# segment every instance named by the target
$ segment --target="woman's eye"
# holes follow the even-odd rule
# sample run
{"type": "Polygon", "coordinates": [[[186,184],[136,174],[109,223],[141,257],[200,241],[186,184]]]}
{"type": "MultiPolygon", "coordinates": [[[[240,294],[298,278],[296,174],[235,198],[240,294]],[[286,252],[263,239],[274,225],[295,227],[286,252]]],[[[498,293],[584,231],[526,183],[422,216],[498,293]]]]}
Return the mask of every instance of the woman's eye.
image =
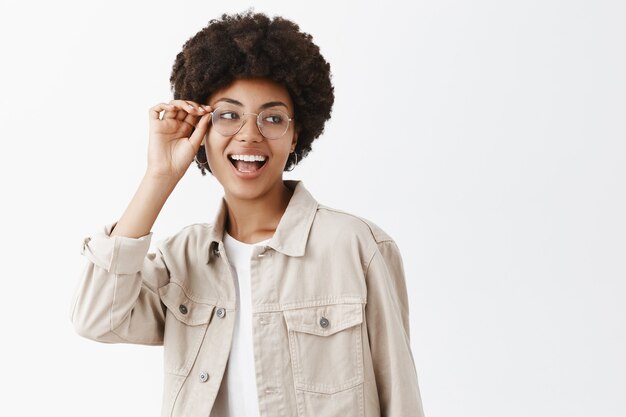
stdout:
{"type": "Polygon", "coordinates": [[[222,112],[220,115],[220,119],[232,120],[237,119],[238,119],[238,114],[234,112],[222,112]]]}
{"type": "Polygon", "coordinates": [[[283,118],[279,115],[271,115],[267,117],[263,120],[265,121],[272,124],[278,124],[282,123],[283,118]]]}

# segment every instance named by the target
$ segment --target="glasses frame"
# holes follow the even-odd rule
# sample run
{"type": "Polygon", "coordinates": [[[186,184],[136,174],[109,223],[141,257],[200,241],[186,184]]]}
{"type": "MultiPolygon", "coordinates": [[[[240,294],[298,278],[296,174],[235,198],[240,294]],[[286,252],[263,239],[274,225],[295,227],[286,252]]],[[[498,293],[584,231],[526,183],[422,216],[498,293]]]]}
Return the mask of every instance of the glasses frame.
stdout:
{"type": "MultiPolygon", "coordinates": [[[[243,127],[245,123],[244,116],[247,115],[256,115],[256,125],[259,132],[263,137],[269,140],[276,140],[282,138],[288,130],[291,123],[293,119],[286,111],[278,110],[288,116],[287,121],[288,122],[285,131],[278,137],[272,138],[268,137],[262,132],[261,127],[261,123],[260,114],[269,110],[264,110],[259,113],[245,112],[240,114],[241,118],[241,124],[239,128],[233,133],[229,135],[225,135],[220,132],[216,129],[217,132],[223,136],[233,136],[237,134],[243,127]]],[[[210,114],[211,118],[211,122],[213,125],[215,124],[213,119],[214,113],[225,106],[217,106],[210,114]]]]}

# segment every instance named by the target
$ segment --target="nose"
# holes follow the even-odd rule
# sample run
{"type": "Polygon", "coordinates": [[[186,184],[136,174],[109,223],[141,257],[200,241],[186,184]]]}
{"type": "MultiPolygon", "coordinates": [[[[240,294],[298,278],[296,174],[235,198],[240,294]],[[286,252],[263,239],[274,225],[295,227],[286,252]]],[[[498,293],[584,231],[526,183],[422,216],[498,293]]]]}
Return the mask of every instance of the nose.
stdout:
{"type": "Polygon", "coordinates": [[[259,142],[263,140],[264,138],[259,129],[257,122],[257,115],[253,113],[246,113],[242,115],[243,119],[243,124],[239,131],[236,133],[235,137],[240,141],[259,142]]]}

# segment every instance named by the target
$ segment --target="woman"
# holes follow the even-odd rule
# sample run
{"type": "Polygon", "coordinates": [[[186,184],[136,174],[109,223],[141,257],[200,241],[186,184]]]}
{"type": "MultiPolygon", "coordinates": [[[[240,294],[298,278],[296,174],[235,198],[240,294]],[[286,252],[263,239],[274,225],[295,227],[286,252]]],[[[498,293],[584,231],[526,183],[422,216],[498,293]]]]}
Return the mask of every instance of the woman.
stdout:
{"type": "Polygon", "coordinates": [[[307,155],[330,115],[334,98],[329,66],[310,37],[287,19],[248,12],[215,20],[185,43],[174,64],[171,80],[175,100],[151,107],[148,168],[138,190],[121,218],[85,239],[81,252],[87,259],[72,310],[72,321],[79,335],[102,342],[165,345],[162,416],[384,416],[403,417],[423,415],[414,362],[410,347],[408,299],[400,254],[394,241],[372,222],[318,204],[300,181],[283,181],[283,171],[290,170],[307,155]],[[148,253],[154,222],[169,195],[194,159],[203,174],[207,168],[225,189],[222,205],[213,223],[192,224],[160,242],[156,253],[148,253]]]}

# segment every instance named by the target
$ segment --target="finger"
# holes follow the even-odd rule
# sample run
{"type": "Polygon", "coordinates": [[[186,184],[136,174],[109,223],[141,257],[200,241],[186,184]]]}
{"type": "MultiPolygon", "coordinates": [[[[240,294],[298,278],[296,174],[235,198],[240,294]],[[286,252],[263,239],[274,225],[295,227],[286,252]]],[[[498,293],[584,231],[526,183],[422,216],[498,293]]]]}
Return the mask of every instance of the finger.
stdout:
{"type": "Polygon", "coordinates": [[[188,114],[184,109],[180,111],[179,111],[176,116],[176,119],[180,121],[184,121],[188,114]]]}
{"type": "Polygon", "coordinates": [[[164,114],[163,119],[175,119],[183,121],[187,115],[191,110],[185,100],[171,100],[169,103],[170,109],[164,114]]]}
{"type": "Polygon", "coordinates": [[[171,105],[171,110],[165,113],[163,118],[166,119],[177,119],[179,115],[179,114],[184,113],[181,109],[174,105],[171,105]]]}
{"type": "Polygon", "coordinates": [[[162,118],[161,117],[160,113],[164,111],[165,111],[165,113],[163,119],[169,113],[170,113],[173,108],[170,104],[164,103],[159,103],[149,109],[149,119],[157,120],[162,118]]]}
{"type": "MultiPolygon", "coordinates": [[[[185,120],[192,110],[188,107],[189,105],[186,100],[172,100],[168,103],[160,103],[150,109],[149,115],[151,119],[177,119],[183,121],[185,120]],[[164,112],[161,118],[160,116],[160,112],[164,112]]],[[[199,117],[212,111],[211,107],[207,105],[202,105],[192,102],[190,102],[198,106],[195,112],[197,114],[196,123],[199,117]]]]}
{"type": "Polygon", "coordinates": [[[168,103],[172,105],[173,105],[183,110],[191,110],[194,108],[198,109],[202,108],[206,111],[211,111],[212,107],[206,104],[200,104],[190,100],[182,100],[178,99],[180,100],[172,100],[168,103]]]}
{"type": "Polygon", "coordinates": [[[196,116],[192,114],[188,113],[187,114],[186,116],[182,121],[191,125],[194,127],[197,125],[201,117],[202,116],[196,116]]]}
{"type": "Polygon", "coordinates": [[[172,100],[170,103],[174,111],[168,114],[166,118],[176,119],[181,121],[184,120],[187,115],[189,110],[185,101],[183,100],[172,100]]]}
{"type": "Polygon", "coordinates": [[[170,100],[170,104],[174,105],[180,111],[174,116],[179,120],[184,121],[188,114],[196,115],[198,118],[207,112],[205,107],[193,101],[189,100],[180,100],[170,100]]]}
{"type": "Polygon", "coordinates": [[[197,122],[202,115],[206,114],[206,111],[201,107],[196,108],[194,107],[195,108],[190,108],[184,109],[178,113],[177,117],[176,118],[181,121],[194,120],[197,122]]]}
{"type": "Polygon", "coordinates": [[[183,100],[186,102],[190,109],[196,109],[198,110],[202,109],[203,106],[201,104],[191,100],[183,100]]]}
{"type": "Polygon", "coordinates": [[[194,131],[189,139],[193,146],[196,151],[200,148],[202,140],[207,132],[209,123],[211,119],[211,115],[207,113],[201,117],[194,131]]]}
{"type": "Polygon", "coordinates": [[[200,119],[202,116],[207,114],[211,116],[212,109],[210,106],[206,105],[198,105],[200,106],[198,110],[199,114],[198,116],[194,116],[193,114],[188,114],[183,120],[183,122],[190,124],[195,127],[198,123],[200,119]]]}
{"type": "Polygon", "coordinates": [[[187,113],[182,107],[181,103],[176,103],[178,101],[174,100],[167,104],[168,107],[163,115],[162,119],[177,119],[182,120],[186,117],[187,113]]]}
{"type": "Polygon", "coordinates": [[[175,99],[173,99],[168,103],[179,106],[182,108],[188,107],[189,106],[194,107],[198,107],[201,105],[200,104],[191,100],[175,99]]]}

